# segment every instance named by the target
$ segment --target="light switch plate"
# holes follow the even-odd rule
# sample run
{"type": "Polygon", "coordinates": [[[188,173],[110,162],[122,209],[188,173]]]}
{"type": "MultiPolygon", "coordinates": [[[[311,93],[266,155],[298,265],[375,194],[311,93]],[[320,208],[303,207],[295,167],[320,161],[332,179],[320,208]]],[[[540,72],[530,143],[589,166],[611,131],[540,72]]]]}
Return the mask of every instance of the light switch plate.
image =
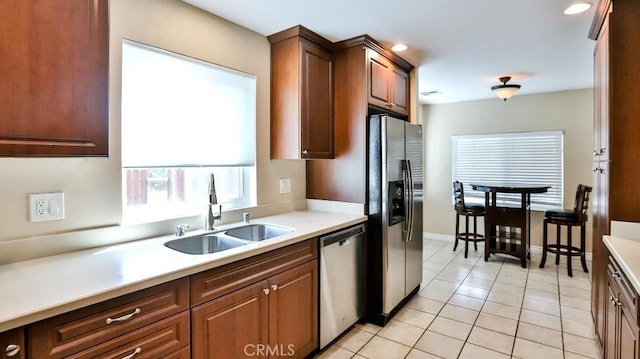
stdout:
{"type": "Polygon", "coordinates": [[[291,180],[290,178],[286,178],[284,179],[280,179],[280,194],[286,194],[291,192],[291,180]]]}
{"type": "Polygon", "coordinates": [[[47,221],[63,219],[65,215],[64,210],[64,192],[56,192],[54,193],[47,193],[33,194],[29,195],[29,221],[34,222],[47,221]]]}

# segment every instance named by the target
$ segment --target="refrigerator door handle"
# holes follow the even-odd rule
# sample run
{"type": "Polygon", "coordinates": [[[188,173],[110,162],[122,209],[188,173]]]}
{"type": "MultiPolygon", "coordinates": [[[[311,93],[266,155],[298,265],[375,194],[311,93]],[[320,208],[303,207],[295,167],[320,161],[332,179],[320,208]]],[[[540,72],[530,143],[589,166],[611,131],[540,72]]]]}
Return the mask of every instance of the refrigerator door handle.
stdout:
{"type": "Polygon", "coordinates": [[[410,160],[403,160],[403,178],[405,189],[405,208],[406,214],[403,227],[404,235],[405,233],[404,241],[407,242],[411,241],[411,237],[413,218],[413,197],[412,174],[410,160]]]}
{"type": "Polygon", "coordinates": [[[411,167],[411,160],[407,160],[407,167],[409,170],[409,232],[407,235],[407,242],[411,241],[413,239],[411,235],[413,232],[413,200],[414,202],[413,195],[413,170],[411,167]]]}

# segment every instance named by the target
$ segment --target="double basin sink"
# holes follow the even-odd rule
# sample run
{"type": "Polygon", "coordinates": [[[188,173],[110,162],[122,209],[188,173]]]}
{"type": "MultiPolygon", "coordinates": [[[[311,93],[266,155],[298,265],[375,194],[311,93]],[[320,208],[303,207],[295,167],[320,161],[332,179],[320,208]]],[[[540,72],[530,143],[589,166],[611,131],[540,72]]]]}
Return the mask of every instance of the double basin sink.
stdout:
{"type": "Polygon", "coordinates": [[[239,247],[247,244],[272,238],[287,234],[293,232],[293,229],[267,224],[250,224],[232,228],[190,237],[180,238],[163,243],[167,247],[180,252],[194,255],[215,253],[229,249],[239,247]]]}

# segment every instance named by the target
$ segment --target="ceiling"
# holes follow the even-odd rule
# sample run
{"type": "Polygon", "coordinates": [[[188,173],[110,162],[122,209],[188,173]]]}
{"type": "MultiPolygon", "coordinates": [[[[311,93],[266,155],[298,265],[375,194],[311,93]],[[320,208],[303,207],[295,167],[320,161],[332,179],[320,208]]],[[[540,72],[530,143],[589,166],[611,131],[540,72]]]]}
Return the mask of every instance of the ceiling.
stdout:
{"type": "Polygon", "coordinates": [[[593,51],[595,43],[587,38],[596,5],[585,13],[572,16],[563,15],[563,11],[573,0],[267,0],[182,0],[193,5],[266,36],[300,24],[332,41],[338,41],[365,34],[390,47],[393,43],[403,42],[410,48],[399,55],[417,67],[419,93],[439,90],[440,94],[419,97],[420,103],[437,104],[491,98],[498,100],[489,88],[500,83],[497,78],[504,75],[512,76],[512,82],[523,86],[514,96],[593,87],[593,51]]]}

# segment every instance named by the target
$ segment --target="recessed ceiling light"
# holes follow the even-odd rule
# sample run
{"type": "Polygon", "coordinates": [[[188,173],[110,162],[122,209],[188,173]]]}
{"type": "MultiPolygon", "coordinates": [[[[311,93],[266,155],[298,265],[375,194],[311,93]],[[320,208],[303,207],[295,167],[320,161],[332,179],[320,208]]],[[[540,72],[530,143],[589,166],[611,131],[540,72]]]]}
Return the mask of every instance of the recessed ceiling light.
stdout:
{"type": "Polygon", "coordinates": [[[564,12],[565,15],[573,15],[581,13],[586,11],[590,8],[591,8],[592,4],[589,2],[579,1],[581,2],[575,2],[568,7],[564,12]]]}
{"type": "Polygon", "coordinates": [[[407,45],[400,43],[393,45],[393,47],[391,49],[392,51],[397,52],[401,52],[407,50],[407,45]]]}

